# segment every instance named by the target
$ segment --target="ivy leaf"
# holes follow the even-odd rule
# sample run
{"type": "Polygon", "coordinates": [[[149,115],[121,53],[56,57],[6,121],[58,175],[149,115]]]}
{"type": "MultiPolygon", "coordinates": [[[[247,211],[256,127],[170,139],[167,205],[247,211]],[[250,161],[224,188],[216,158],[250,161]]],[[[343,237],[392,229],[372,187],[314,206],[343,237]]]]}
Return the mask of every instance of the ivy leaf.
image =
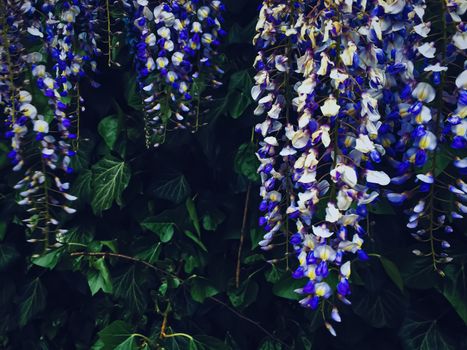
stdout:
{"type": "Polygon", "coordinates": [[[172,238],[174,234],[174,228],[175,224],[173,223],[161,222],[157,222],[155,217],[149,217],[142,221],[140,224],[142,227],[152,232],[157,234],[162,242],[165,243],[169,242],[172,238]]]}
{"type": "Polygon", "coordinates": [[[111,115],[104,118],[99,122],[98,127],[98,131],[101,136],[104,140],[109,149],[113,150],[121,130],[121,124],[120,120],[117,115],[111,115]]]}
{"type": "Polygon", "coordinates": [[[403,281],[398,268],[392,261],[386,258],[381,256],[380,261],[384,269],[387,274],[398,288],[403,292],[404,288],[404,286],[403,281]]]}
{"type": "Polygon", "coordinates": [[[46,254],[40,256],[36,258],[32,259],[32,263],[43,268],[54,269],[58,262],[63,252],[63,248],[58,248],[46,254]]]}
{"type": "Polygon", "coordinates": [[[114,350],[138,350],[139,348],[136,338],[132,335],[124,341],[114,348],[114,350]]]}
{"type": "Polygon", "coordinates": [[[243,281],[239,288],[228,292],[228,296],[231,303],[235,308],[241,307],[245,308],[255,301],[257,297],[259,289],[257,282],[251,279],[246,279],[248,280],[243,281]]]}
{"type": "Polygon", "coordinates": [[[202,221],[202,225],[205,230],[210,231],[215,231],[218,227],[224,221],[226,217],[224,213],[215,207],[213,210],[211,210],[204,215],[203,214],[202,221]]]}
{"type": "Polygon", "coordinates": [[[248,70],[242,70],[232,74],[230,78],[228,91],[229,91],[228,97],[227,108],[231,117],[235,118],[235,119],[241,116],[253,101],[250,96],[250,92],[253,85],[253,82],[248,70]]]}
{"type": "Polygon", "coordinates": [[[17,250],[11,245],[7,244],[0,244],[0,271],[4,270],[17,260],[19,258],[19,254],[17,250]]]}
{"type": "Polygon", "coordinates": [[[91,200],[93,191],[92,188],[93,175],[91,170],[87,169],[82,171],[74,182],[73,185],[73,194],[77,196],[80,201],[90,202],[91,200]]]}
{"type": "Polygon", "coordinates": [[[358,287],[353,289],[352,307],[355,313],[364,319],[375,328],[390,327],[395,327],[401,322],[405,312],[406,305],[406,301],[401,293],[391,285],[388,284],[381,287],[381,289],[375,292],[371,291],[362,287],[358,287]]]}
{"type": "Polygon", "coordinates": [[[198,277],[192,281],[192,284],[190,289],[190,293],[193,300],[199,303],[203,303],[206,298],[211,297],[219,293],[219,292],[207,279],[198,277]]]}
{"type": "Polygon", "coordinates": [[[92,296],[94,295],[100,290],[106,293],[112,293],[113,288],[112,283],[108,269],[105,262],[104,257],[92,261],[92,269],[87,273],[88,284],[90,288],[92,296]]]}
{"type": "Polygon", "coordinates": [[[194,202],[192,198],[187,198],[186,202],[186,207],[191,221],[198,235],[199,238],[201,234],[200,225],[199,219],[196,207],[194,202]]]}
{"type": "Polygon", "coordinates": [[[142,314],[146,308],[146,304],[144,296],[136,277],[136,273],[135,266],[131,266],[127,271],[114,279],[114,294],[116,297],[124,299],[128,304],[131,311],[137,314],[142,314]]]}
{"type": "Polygon", "coordinates": [[[443,280],[443,283],[441,291],[445,297],[453,307],[454,309],[462,319],[467,326],[467,302],[466,298],[467,294],[467,272],[464,265],[460,266],[452,264],[447,266],[444,271],[446,276],[443,280]]]}
{"type": "Polygon", "coordinates": [[[449,343],[440,329],[437,320],[417,320],[409,318],[404,321],[401,329],[400,334],[406,350],[455,350],[455,348],[449,343]]]}
{"type": "Polygon", "coordinates": [[[261,345],[258,350],[282,350],[282,345],[279,343],[275,341],[271,340],[265,340],[261,345]]]}
{"type": "Polygon", "coordinates": [[[187,198],[191,191],[190,187],[184,175],[179,173],[167,173],[160,179],[159,184],[154,190],[154,194],[159,198],[168,200],[177,204],[179,204],[186,198],[187,198]]]}
{"type": "Polygon", "coordinates": [[[19,325],[22,327],[26,325],[30,320],[40,312],[44,310],[46,306],[46,301],[47,291],[42,283],[39,278],[34,278],[25,288],[19,308],[19,325]]]}
{"type": "Polygon", "coordinates": [[[124,161],[120,161],[114,158],[108,157],[101,160],[92,167],[93,177],[93,196],[91,204],[94,212],[97,215],[101,215],[103,211],[109,209],[115,200],[121,207],[122,203],[122,195],[123,191],[128,185],[130,180],[131,174],[130,168],[124,161]]]}
{"type": "Polygon", "coordinates": [[[289,275],[291,274],[286,272],[282,276],[273,286],[273,294],[274,294],[280,297],[292,300],[298,300],[302,297],[293,290],[301,288],[307,283],[303,280],[299,279],[294,279],[289,275]]]}
{"type": "Polygon", "coordinates": [[[118,320],[113,322],[98,333],[99,338],[103,345],[102,350],[113,350],[119,345],[124,342],[130,337],[132,336],[132,331],[130,325],[120,320],[118,320]]]}
{"type": "Polygon", "coordinates": [[[206,247],[198,237],[197,237],[191,232],[187,230],[184,231],[184,232],[186,236],[195,242],[200,248],[206,252],[208,252],[207,248],[206,247]]]}
{"type": "Polygon", "coordinates": [[[434,270],[432,261],[430,257],[422,257],[409,253],[406,257],[401,259],[400,270],[405,285],[410,288],[419,289],[429,289],[435,286],[437,283],[438,274],[434,270]]]}
{"type": "Polygon", "coordinates": [[[259,161],[257,159],[255,155],[256,147],[251,143],[243,143],[239,148],[236,154],[234,162],[234,168],[235,172],[244,176],[251,181],[258,181],[260,176],[256,173],[259,165],[259,161]]]}
{"type": "Polygon", "coordinates": [[[142,109],[142,103],[140,95],[138,93],[139,89],[137,85],[136,76],[134,75],[128,75],[126,81],[127,82],[126,87],[124,93],[128,106],[129,106],[138,111],[142,109]]]}

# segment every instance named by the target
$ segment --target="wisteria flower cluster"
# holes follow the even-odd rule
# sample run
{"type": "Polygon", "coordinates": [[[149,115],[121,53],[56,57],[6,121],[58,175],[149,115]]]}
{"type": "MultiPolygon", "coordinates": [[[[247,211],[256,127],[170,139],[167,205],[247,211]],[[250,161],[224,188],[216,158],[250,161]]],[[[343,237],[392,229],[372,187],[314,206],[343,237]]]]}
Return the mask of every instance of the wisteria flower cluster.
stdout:
{"type": "Polygon", "coordinates": [[[138,73],[138,81],[144,103],[144,112],[146,116],[146,138],[147,146],[157,146],[164,141],[167,129],[189,128],[196,131],[200,124],[200,111],[201,95],[206,85],[216,87],[222,84],[217,79],[223,72],[219,66],[219,55],[217,51],[221,40],[225,33],[221,26],[224,7],[221,1],[214,0],[200,1],[173,0],[159,4],[152,9],[147,1],[141,0],[133,4],[134,25],[137,29],[139,34],[136,50],[136,57],[138,73]]]}
{"type": "MultiPolygon", "coordinates": [[[[417,230],[414,234],[419,240],[430,241],[434,267],[450,260],[445,250],[450,245],[445,239],[434,237],[437,233],[454,231],[448,222],[465,214],[466,186],[462,179],[448,174],[438,165],[442,143],[460,154],[453,156],[453,164],[464,176],[466,163],[465,104],[462,100],[467,76],[462,66],[467,42],[462,17],[466,10],[465,3],[439,1],[439,10],[444,12],[440,24],[435,22],[440,15],[427,13],[425,1],[408,1],[404,0],[348,1],[264,0],[261,7],[254,42],[259,51],[254,64],[257,73],[251,96],[259,103],[254,113],[265,118],[255,129],[262,139],[257,154],[261,164],[258,170],[262,178],[260,211],[264,212],[259,221],[266,233],[260,244],[264,250],[272,249],[280,238],[285,236],[299,262],[292,277],[308,281],[296,292],[303,295],[301,305],[314,309],[321,307],[325,315],[327,302],[332,306],[328,314],[336,323],[341,321],[334,297],[346,304],[350,303],[351,254],[356,254],[361,261],[369,258],[361,246],[367,229],[360,224],[367,216],[369,206],[385,197],[391,202],[399,204],[410,198],[419,200],[409,207],[408,227],[417,230]],[[449,198],[441,198],[447,189],[456,196],[455,206],[446,214],[441,212],[449,198]],[[457,76],[454,83],[448,74],[451,69],[457,76]],[[439,252],[434,246],[438,241],[443,251],[439,252]],[[331,285],[336,276],[338,284],[331,285]]],[[[336,331],[326,317],[325,325],[334,336],[336,331]]]]}
{"type": "MultiPolygon", "coordinates": [[[[74,170],[72,161],[78,150],[80,139],[80,117],[85,108],[85,102],[80,93],[80,83],[85,79],[94,87],[100,86],[94,79],[99,79],[98,60],[106,46],[110,61],[112,45],[111,7],[109,1],[84,0],[39,0],[29,1],[9,0],[0,4],[1,45],[0,50],[0,108],[5,121],[5,136],[10,140],[11,150],[9,154],[14,170],[20,175],[15,188],[18,192],[18,204],[24,206],[29,214],[23,221],[31,231],[30,242],[41,242],[45,250],[60,245],[61,238],[67,231],[65,227],[66,215],[76,212],[71,203],[77,198],[70,194],[70,180],[74,170]]],[[[162,143],[169,122],[176,128],[198,126],[201,94],[207,85],[216,86],[221,85],[217,79],[221,72],[217,50],[225,33],[221,27],[223,4],[219,1],[177,0],[161,3],[149,10],[148,0],[130,2],[122,1],[123,7],[133,19],[130,37],[136,32],[138,40],[128,40],[134,51],[139,86],[143,101],[148,146],[154,139],[162,143]]]]}

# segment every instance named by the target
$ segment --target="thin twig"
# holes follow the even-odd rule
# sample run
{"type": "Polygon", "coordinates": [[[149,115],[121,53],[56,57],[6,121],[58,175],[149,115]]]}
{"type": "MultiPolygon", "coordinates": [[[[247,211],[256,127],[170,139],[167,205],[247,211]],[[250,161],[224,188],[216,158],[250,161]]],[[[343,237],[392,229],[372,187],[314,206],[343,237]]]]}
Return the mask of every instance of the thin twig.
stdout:
{"type": "Polygon", "coordinates": [[[237,255],[236,276],[236,287],[239,288],[240,282],[241,259],[242,250],[244,241],[246,225],[247,221],[249,203],[249,199],[251,190],[251,182],[249,182],[246,194],[243,214],[243,218],[242,225],[240,233],[240,239],[238,251],[237,255]]]}

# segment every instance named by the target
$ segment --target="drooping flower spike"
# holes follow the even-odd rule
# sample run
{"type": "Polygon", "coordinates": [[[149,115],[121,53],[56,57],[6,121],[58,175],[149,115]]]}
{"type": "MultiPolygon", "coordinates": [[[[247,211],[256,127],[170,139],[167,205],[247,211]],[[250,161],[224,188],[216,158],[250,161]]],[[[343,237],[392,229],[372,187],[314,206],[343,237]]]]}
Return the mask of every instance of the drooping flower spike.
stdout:
{"type": "MultiPolygon", "coordinates": [[[[30,216],[23,220],[31,232],[31,242],[42,242],[45,249],[56,242],[57,237],[66,232],[59,221],[62,213],[71,214],[76,211],[68,204],[77,198],[68,193],[69,183],[64,181],[64,177],[73,170],[70,165],[71,159],[75,153],[72,143],[76,138],[75,128],[83,102],[79,92],[78,84],[81,77],[85,75],[85,69],[94,70],[95,64],[90,57],[83,53],[88,52],[93,55],[97,53],[96,42],[76,31],[78,17],[85,14],[88,25],[92,25],[94,15],[89,15],[89,4],[65,1],[59,3],[51,2],[39,3],[40,11],[36,11],[33,3],[10,2],[7,7],[8,11],[2,11],[2,17],[7,19],[3,28],[2,48],[9,48],[9,58],[12,68],[8,72],[22,78],[25,85],[29,85],[30,92],[18,87],[14,94],[18,104],[15,109],[17,117],[12,116],[9,121],[16,120],[22,125],[13,126],[13,130],[18,130],[13,138],[11,157],[18,171],[24,163],[24,176],[15,187],[19,194],[18,204],[25,206],[30,216]],[[38,52],[27,52],[21,42],[25,41],[44,45],[46,51],[38,52]],[[32,104],[32,90],[42,91],[47,103],[32,104]],[[14,36],[7,33],[14,28],[14,36]],[[26,142],[19,143],[19,138],[24,138],[26,142]],[[10,39],[18,40],[14,45],[10,39]],[[21,72],[14,71],[21,67],[21,72]],[[80,5],[85,11],[81,12],[80,5]]],[[[10,86],[18,82],[14,77],[10,86]]]]}
{"type": "Polygon", "coordinates": [[[223,6],[222,1],[212,0],[195,1],[174,0],[157,5],[155,8],[150,8],[147,1],[138,1],[134,10],[134,25],[140,33],[136,49],[138,80],[143,98],[144,110],[146,117],[146,146],[157,146],[164,141],[167,130],[183,128],[197,130],[200,124],[200,105],[203,91],[207,86],[216,87],[222,84],[216,79],[223,73],[219,66],[219,57],[217,52],[221,38],[225,33],[221,26],[223,6]]]}
{"type": "Polygon", "coordinates": [[[450,167],[446,168],[449,163],[441,164],[445,158],[453,157],[454,166],[463,166],[461,160],[465,155],[466,146],[462,118],[462,71],[457,68],[463,64],[462,57],[465,53],[465,47],[461,40],[463,28],[461,17],[464,11],[453,3],[440,1],[436,10],[430,12],[424,7],[415,7],[418,20],[412,30],[420,37],[415,47],[417,51],[413,57],[414,77],[408,96],[408,102],[399,103],[399,111],[401,118],[401,126],[398,132],[401,141],[397,145],[396,150],[404,155],[393,162],[398,170],[398,176],[392,179],[394,184],[404,186],[404,193],[389,192],[388,199],[392,202],[399,204],[411,198],[407,211],[409,219],[406,226],[413,231],[413,237],[422,242],[430,242],[428,253],[415,250],[416,255],[428,255],[432,257],[433,268],[441,274],[444,274],[438,265],[452,260],[446,251],[450,246],[444,234],[453,232],[452,220],[462,218],[462,210],[466,199],[462,187],[463,181],[450,174],[450,167]],[[450,192],[458,199],[454,203],[450,197],[445,195],[450,192]],[[432,23],[436,21],[440,22],[435,27],[437,31],[433,32],[432,23]],[[408,189],[412,181],[416,184],[408,189]],[[455,83],[452,77],[457,77],[455,83]]]}
{"type": "MultiPolygon", "coordinates": [[[[368,259],[362,248],[364,230],[358,222],[366,217],[367,205],[378,197],[377,187],[387,185],[391,179],[383,172],[375,168],[384,153],[384,148],[375,142],[380,124],[377,98],[380,93],[366,73],[377,64],[366,56],[367,38],[352,31],[354,25],[366,26],[368,22],[356,20],[355,14],[368,10],[358,5],[328,3],[313,7],[308,2],[292,1],[281,3],[266,1],[262,6],[256,39],[260,50],[256,63],[258,72],[252,94],[259,104],[257,114],[267,114],[267,119],[256,128],[264,137],[258,156],[262,164],[259,169],[263,182],[261,193],[263,200],[261,209],[267,213],[260,219],[267,232],[261,244],[266,248],[273,247],[272,240],[282,232],[288,237],[289,230],[296,230],[290,239],[300,264],[292,276],[296,278],[308,278],[306,285],[297,291],[305,296],[300,304],[316,309],[323,299],[329,299],[334,294],[348,304],[350,263],[346,262],[346,253],[357,253],[361,259],[368,259]],[[339,271],[339,282],[335,290],[326,282],[333,268],[339,271]],[[284,81],[272,79],[284,76],[284,81]]],[[[339,321],[337,309],[333,308],[330,316],[339,321]]],[[[327,322],[329,332],[334,333],[332,326],[327,322]]]]}

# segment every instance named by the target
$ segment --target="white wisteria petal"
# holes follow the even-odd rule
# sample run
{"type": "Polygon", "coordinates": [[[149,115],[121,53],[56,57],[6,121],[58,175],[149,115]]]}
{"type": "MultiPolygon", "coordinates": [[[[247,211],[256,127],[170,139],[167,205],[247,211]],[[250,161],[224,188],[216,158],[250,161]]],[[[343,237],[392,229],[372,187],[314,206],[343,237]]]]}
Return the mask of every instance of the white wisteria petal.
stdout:
{"type": "Polygon", "coordinates": [[[427,58],[434,58],[436,53],[436,49],[434,45],[434,43],[425,43],[417,48],[418,52],[422,55],[427,58]]]}
{"type": "Polygon", "coordinates": [[[390,14],[398,14],[402,12],[406,4],[406,0],[378,0],[378,2],[384,9],[385,13],[390,14]]]}
{"type": "Polygon", "coordinates": [[[328,117],[335,116],[337,115],[341,107],[337,104],[337,100],[332,96],[330,96],[324,103],[320,108],[323,115],[328,117]]]}
{"type": "Polygon", "coordinates": [[[448,69],[448,67],[444,66],[440,66],[442,65],[438,62],[434,65],[430,65],[426,67],[425,67],[424,71],[438,72],[447,71],[448,69]]]}
{"type": "Polygon", "coordinates": [[[430,27],[430,23],[420,23],[414,27],[414,31],[419,35],[424,38],[426,38],[429,34],[431,29],[430,27]]]}
{"type": "Polygon", "coordinates": [[[319,237],[323,238],[327,238],[331,237],[334,233],[329,230],[325,225],[321,225],[319,226],[312,226],[312,228],[313,234],[319,237]]]}
{"type": "Polygon", "coordinates": [[[356,149],[361,152],[366,154],[374,150],[375,148],[373,141],[372,142],[368,136],[369,135],[361,134],[360,134],[358,139],[356,139],[355,149],[356,149]]]}
{"type": "Polygon", "coordinates": [[[276,138],[272,136],[269,136],[264,139],[264,141],[269,145],[274,146],[278,146],[279,144],[276,138]]]}
{"type": "Polygon", "coordinates": [[[36,36],[42,38],[45,36],[43,34],[38,28],[34,27],[28,27],[27,30],[28,33],[34,36],[36,36]]]}
{"type": "Polygon", "coordinates": [[[310,139],[310,137],[308,133],[301,131],[303,130],[299,130],[293,135],[292,140],[292,146],[297,149],[300,149],[306,146],[308,143],[310,139]]]}
{"type": "Polygon", "coordinates": [[[457,32],[453,37],[452,41],[457,48],[461,50],[466,50],[467,48],[467,32],[457,32]]]}
{"type": "Polygon", "coordinates": [[[351,271],[351,265],[350,261],[346,261],[340,268],[340,272],[343,277],[348,278],[350,277],[351,271]]]}
{"type": "Polygon", "coordinates": [[[460,89],[463,88],[463,89],[467,89],[467,70],[465,70],[457,77],[455,82],[457,87],[460,89]]]}
{"type": "Polygon", "coordinates": [[[432,102],[435,98],[436,96],[436,92],[434,88],[429,84],[424,82],[419,82],[413,92],[412,91],[412,96],[420,101],[428,103],[432,102]]]}
{"type": "Polygon", "coordinates": [[[366,178],[367,182],[374,183],[384,186],[388,185],[390,182],[390,178],[385,172],[381,171],[367,170],[366,174],[366,178]]]}
{"type": "Polygon", "coordinates": [[[333,203],[328,203],[326,210],[326,214],[325,219],[327,222],[333,223],[338,221],[342,216],[342,215],[339,210],[333,203]]]}

